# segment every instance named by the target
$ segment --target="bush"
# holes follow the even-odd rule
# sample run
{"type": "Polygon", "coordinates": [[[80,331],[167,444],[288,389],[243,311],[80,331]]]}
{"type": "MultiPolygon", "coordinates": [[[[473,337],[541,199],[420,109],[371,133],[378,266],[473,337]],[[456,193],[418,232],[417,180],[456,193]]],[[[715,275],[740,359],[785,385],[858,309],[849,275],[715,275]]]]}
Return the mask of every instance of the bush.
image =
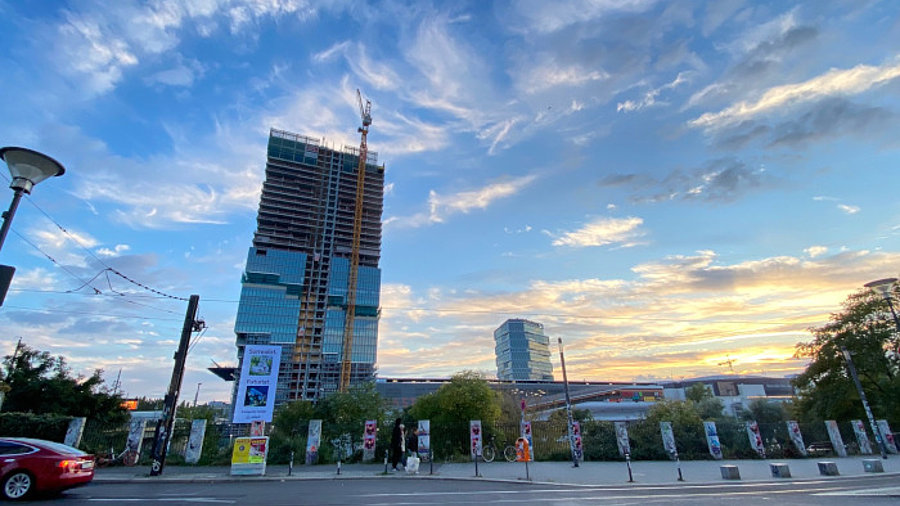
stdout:
{"type": "Polygon", "coordinates": [[[63,415],[22,413],[0,413],[0,434],[10,437],[28,437],[59,442],[63,442],[72,417],[63,415]]]}

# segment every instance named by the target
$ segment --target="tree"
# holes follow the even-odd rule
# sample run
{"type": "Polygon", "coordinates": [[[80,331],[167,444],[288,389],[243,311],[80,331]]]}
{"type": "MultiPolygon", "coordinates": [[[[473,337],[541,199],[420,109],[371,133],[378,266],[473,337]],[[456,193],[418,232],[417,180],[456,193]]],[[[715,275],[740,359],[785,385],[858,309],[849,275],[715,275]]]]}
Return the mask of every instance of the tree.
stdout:
{"type": "Polygon", "coordinates": [[[724,406],[721,400],[715,397],[711,389],[702,383],[696,383],[685,389],[685,398],[692,403],[696,411],[701,419],[708,420],[721,417],[724,406]]]}
{"type": "Polygon", "coordinates": [[[659,422],[666,421],[672,423],[677,449],[682,458],[707,458],[707,450],[705,433],[702,421],[691,401],[658,401],[649,410],[645,419],[630,427],[629,434],[633,442],[632,449],[634,458],[659,459],[669,458],[663,448],[659,422]]]}
{"type": "Polygon", "coordinates": [[[272,425],[271,440],[270,461],[274,463],[284,463],[288,461],[292,450],[301,456],[299,460],[303,460],[302,456],[305,449],[308,430],[309,421],[316,418],[314,405],[310,401],[298,400],[281,405],[275,412],[272,425]]]}
{"type": "Polygon", "coordinates": [[[809,366],[793,381],[798,393],[795,408],[799,418],[805,421],[861,419],[865,416],[856,388],[848,373],[842,346],[850,352],[864,390],[876,418],[900,419],[900,356],[897,351],[900,342],[886,303],[881,297],[868,290],[852,294],[844,301],[841,311],[832,315],[828,323],[820,327],[811,328],[812,342],[797,343],[795,357],[810,359],[809,366]]]}
{"type": "Polygon", "coordinates": [[[771,424],[786,421],[788,418],[788,414],[782,403],[769,401],[761,398],[752,400],[749,404],[747,410],[743,412],[743,419],[755,421],[760,424],[771,424]]]}
{"type": "Polygon", "coordinates": [[[90,377],[73,376],[63,356],[51,356],[47,351],[39,351],[23,344],[14,355],[7,355],[4,360],[4,380],[10,388],[3,406],[5,412],[29,412],[39,414],[58,414],[79,417],[85,417],[104,423],[125,422],[128,418],[126,410],[121,406],[122,400],[121,396],[111,393],[105,388],[101,370],[95,370],[90,377]]]}

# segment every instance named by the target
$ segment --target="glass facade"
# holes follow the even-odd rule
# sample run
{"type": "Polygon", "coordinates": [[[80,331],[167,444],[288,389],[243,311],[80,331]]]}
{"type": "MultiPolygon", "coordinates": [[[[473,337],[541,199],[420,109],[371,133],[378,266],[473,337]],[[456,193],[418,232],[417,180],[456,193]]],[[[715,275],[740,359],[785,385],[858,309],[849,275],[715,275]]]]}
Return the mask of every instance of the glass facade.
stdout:
{"type": "Polygon", "coordinates": [[[499,380],[553,380],[552,365],[550,361],[549,339],[544,333],[543,325],[539,323],[521,319],[511,319],[503,323],[494,333],[497,376],[499,380]]]}
{"type": "Polygon", "coordinates": [[[293,344],[296,338],[300,311],[299,295],[303,282],[306,254],[297,252],[259,249],[251,247],[249,251],[246,268],[242,278],[242,288],[234,332],[238,334],[252,334],[258,337],[267,336],[270,344],[293,344]]]}

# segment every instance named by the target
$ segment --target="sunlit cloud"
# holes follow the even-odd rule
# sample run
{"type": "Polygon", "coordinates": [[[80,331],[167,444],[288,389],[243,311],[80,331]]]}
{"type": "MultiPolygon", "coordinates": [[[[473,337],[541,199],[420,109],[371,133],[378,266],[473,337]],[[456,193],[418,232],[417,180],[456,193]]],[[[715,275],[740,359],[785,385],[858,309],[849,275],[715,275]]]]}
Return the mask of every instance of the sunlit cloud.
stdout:
{"type": "Polygon", "coordinates": [[[636,240],[646,234],[638,228],[643,224],[643,219],[637,217],[617,218],[602,217],[588,223],[578,230],[564,233],[554,239],[552,245],[557,246],[582,247],[593,247],[611,244],[619,244],[624,247],[635,246],[636,240]]]}
{"type": "Polygon", "coordinates": [[[812,246],[803,250],[810,258],[814,258],[822,255],[828,252],[828,248],[824,246],[812,246]]]}
{"type": "Polygon", "coordinates": [[[848,205],[844,204],[840,204],[836,207],[842,211],[847,214],[851,214],[850,215],[858,213],[861,209],[857,206],[848,205]]]}

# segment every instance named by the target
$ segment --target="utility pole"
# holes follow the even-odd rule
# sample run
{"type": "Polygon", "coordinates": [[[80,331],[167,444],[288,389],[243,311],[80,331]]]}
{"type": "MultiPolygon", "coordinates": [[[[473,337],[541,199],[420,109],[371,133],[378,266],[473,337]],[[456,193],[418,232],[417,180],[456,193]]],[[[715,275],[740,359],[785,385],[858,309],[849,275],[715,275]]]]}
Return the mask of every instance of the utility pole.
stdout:
{"type": "Polygon", "coordinates": [[[168,391],[165,398],[163,413],[157,424],[152,451],[152,462],[150,476],[159,476],[163,470],[169,441],[174,423],[174,416],[181,387],[189,344],[192,332],[204,326],[204,322],[195,320],[199,301],[199,295],[191,295],[189,301],[178,349],[174,357],[175,363],[168,391]]]}
{"type": "Polygon", "coordinates": [[[850,352],[846,347],[841,346],[841,351],[846,361],[847,366],[857,389],[871,428],[876,439],[883,459],[888,459],[887,451],[884,439],[876,423],[855,368],[850,352]]]}
{"type": "Polygon", "coordinates": [[[199,395],[200,387],[202,384],[202,382],[198,382],[197,386],[197,390],[196,390],[193,403],[193,407],[196,407],[198,403],[198,399],[199,395]]]}
{"type": "Polygon", "coordinates": [[[573,420],[571,408],[571,404],[568,384],[564,358],[562,339],[558,337],[558,342],[561,364],[561,368],[563,373],[564,389],[565,393],[567,420],[567,433],[569,441],[573,465],[573,467],[579,467],[578,458],[576,451],[573,430],[573,420]]]}

